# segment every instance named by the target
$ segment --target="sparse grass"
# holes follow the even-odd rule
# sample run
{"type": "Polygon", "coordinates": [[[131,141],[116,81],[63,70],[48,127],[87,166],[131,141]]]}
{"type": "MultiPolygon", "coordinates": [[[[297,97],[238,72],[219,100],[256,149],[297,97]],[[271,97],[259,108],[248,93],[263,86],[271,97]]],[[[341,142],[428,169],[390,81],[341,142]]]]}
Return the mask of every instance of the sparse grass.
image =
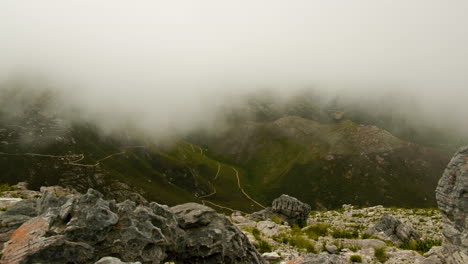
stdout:
{"type": "Polygon", "coordinates": [[[359,255],[353,255],[350,257],[350,261],[354,263],[362,263],[362,257],[359,255]]]}
{"type": "Polygon", "coordinates": [[[364,214],[360,213],[354,213],[353,212],[352,217],[357,217],[362,218],[366,217],[364,214]]]}
{"type": "Polygon", "coordinates": [[[303,230],[306,235],[310,238],[316,240],[320,237],[325,236],[328,234],[328,229],[330,226],[326,224],[322,224],[318,223],[320,224],[314,224],[309,226],[303,230]]]}
{"type": "Polygon", "coordinates": [[[333,238],[341,238],[354,239],[359,237],[359,233],[357,231],[341,230],[340,230],[336,229],[338,230],[333,230],[332,234],[331,234],[333,238]]]}
{"type": "Polygon", "coordinates": [[[412,240],[410,241],[405,243],[401,245],[400,246],[401,249],[413,250],[418,252],[422,254],[427,252],[434,246],[439,246],[441,245],[441,241],[439,240],[424,240],[418,241],[412,240]]]}
{"type": "Polygon", "coordinates": [[[280,217],[276,215],[272,215],[274,216],[270,217],[270,220],[275,223],[278,224],[283,224],[283,219],[280,217]]]}
{"type": "Polygon", "coordinates": [[[304,237],[299,235],[295,235],[290,237],[289,242],[290,245],[296,247],[296,248],[304,250],[309,253],[317,253],[314,245],[311,241],[304,237]]]}
{"type": "Polygon", "coordinates": [[[361,236],[362,239],[368,239],[372,238],[372,235],[371,235],[367,233],[363,233],[361,236]]]}
{"type": "Polygon", "coordinates": [[[280,234],[273,236],[272,239],[279,243],[286,244],[288,244],[289,240],[288,235],[285,233],[280,233],[280,234]]]}
{"type": "Polygon", "coordinates": [[[356,252],[361,249],[361,246],[354,244],[349,247],[349,248],[352,252],[356,252]]]}
{"type": "Polygon", "coordinates": [[[389,257],[388,256],[385,248],[383,247],[381,248],[375,248],[374,255],[377,259],[378,261],[383,263],[387,261],[389,257]]]}
{"type": "Polygon", "coordinates": [[[12,191],[16,189],[17,188],[13,188],[15,187],[8,185],[10,184],[0,184],[0,194],[2,194],[4,192],[8,191],[12,191]]]}
{"type": "Polygon", "coordinates": [[[6,208],[0,208],[0,211],[6,211],[8,209],[6,208]]]}
{"type": "Polygon", "coordinates": [[[255,244],[255,246],[260,253],[271,252],[273,251],[273,249],[271,245],[266,241],[262,239],[259,239],[255,244]]]}

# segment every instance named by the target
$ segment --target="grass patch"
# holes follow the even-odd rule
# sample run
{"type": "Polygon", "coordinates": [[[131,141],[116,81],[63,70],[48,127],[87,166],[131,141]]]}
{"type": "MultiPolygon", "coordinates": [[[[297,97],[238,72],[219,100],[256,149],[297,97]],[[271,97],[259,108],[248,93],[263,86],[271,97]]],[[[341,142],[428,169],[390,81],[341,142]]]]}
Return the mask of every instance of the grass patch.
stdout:
{"type": "Polygon", "coordinates": [[[342,238],[351,239],[355,239],[359,237],[359,233],[357,231],[341,230],[333,230],[332,234],[331,234],[333,238],[342,238]]]}
{"type": "Polygon", "coordinates": [[[280,225],[283,224],[283,219],[280,217],[276,215],[274,215],[270,217],[270,220],[275,223],[280,225]]]}
{"type": "Polygon", "coordinates": [[[255,246],[260,253],[271,252],[273,251],[273,249],[271,245],[266,241],[262,239],[259,239],[255,244],[255,246]]]}
{"type": "Polygon", "coordinates": [[[10,191],[14,191],[16,188],[12,186],[11,186],[8,184],[0,184],[0,194],[4,193],[2,192],[10,191]]]}
{"type": "Polygon", "coordinates": [[[359,255],[353,255],[351,256],[350,257],[350,261],[354,263],[362,263],[362,257],[359,255]]]}
{"type": "Polygon", "coordinates": [[[303,250],[309,253],[317,253],[314,245],[311,241],[304,237],[299,235],[295,235],[289,238],[289,243],[290,245],[303,250]]]}
{"type": "Polygon", "coordinates": [[[389,257],[388,256],[385,248],[381,247],[383,248],[375,248],[374,255],[377,259],[379,261],[383,263],[387,261],[389,257]]]}
{"type": "Polygon", "coordinates": [[[439,246],[443,243],[439,240],[423,240],[419,241],[411,240],[411,241],[404,243],[400,246],[401,249],[412,250],[419,252],[421,254],[428,252],[433,246],[439,246]]]}
{"type": "Polygon", "coordinates": [[[325,236],[329,233],[328,232],[329,225],[325,224],[314,224],[309,226],[303,230],[306,235],[310,238],[316,240],[320,237],[325,236]]]}

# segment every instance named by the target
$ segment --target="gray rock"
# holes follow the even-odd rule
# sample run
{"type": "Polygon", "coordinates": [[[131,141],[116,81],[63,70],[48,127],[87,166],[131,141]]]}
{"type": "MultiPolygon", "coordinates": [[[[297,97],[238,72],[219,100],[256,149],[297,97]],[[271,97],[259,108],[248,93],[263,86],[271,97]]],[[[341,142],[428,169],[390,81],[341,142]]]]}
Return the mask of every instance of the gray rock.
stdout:
{"type": "Polygon", "coordinates": [[[337,255],[333,255],[325,253],[322,253],[318,254],[309,254],[304,258],[304,262],[301,263],[303,264],[349,264],[348,259],[342,256],[337,255]]]}
{"type": "Polygon", "coordinates": [[[366,233],[376,236],[382,239],[391,241],[398,245],[408,242],[412,240],[419,240],[420,236],[412,227],[404,224],[398,219],[391,215],[384,215],[379,222],[369,228],[366,233]]]}
{"type": "Polygon", "coordinates": [[[336,254],[338,251],[338,247],[334,245],[326,245],[326,247],[325,247],[328,253],[332,254],[336,254]]]}
{"type": "Polygon", "coordinates": [[[267,220],[276,214],[273,212],[271,207],[268,207],[264,209],[257,212],[255,212],[249,215],[249,219],[253,220],[254,221],[263,221],[267,220]]]}
{"type": "Polygon", "coordinates": [[[49,263],[53,264],[66,263],[94,263],[99,259],[98,263],[123,263],[135,261],[147,264],[157,264],[170,260],[176,260],[181,263],[266,263],[241,231],[225,217],[217,214],[213,209],[197,204],[186,204],[172,208],[154,203],[139,205],[129,200],[116,204],[114,200],[104,200],[102,194],[90,188],[86,194],[57,197],[53,192],[46,191],[43,196],[37,203],[24,203],[12,209],[14,213],[39,212],[39,216],[35,217],[6,213],[0,216],[1,223],[16,228],[20,225],[5,245],[0,263],[49,263]],[[119,259],[100,259],[107,256],[112,256],[119,259]]]}
{"type": "Polygon", "coordinates": [[[257,223],[256,227],[264,234],[270,237],[280,234],[279,233],[278,225],[275,223],[271,221],[267,220],[268,221],[261,221],[257,223]]]}
{"type": "Polygon", "coordinates": [[[177,263],[202,263],[206,264],[225,263],[266,263],[254,247],[248,240],[246,236],[223,215],[216,214],[214,210],[208,207],[198,204],[190,203],[179,205],[171,208],[171,210],[176,216],[180,226],[186,232],[178,241],[176,252],[173,256],[177,263]]]}
{"type": "Polygon", "coordinates": [[[267,253],[263,253],[262,256],[265,260],[270,261],[276,261],[280,259],[281,259],[281,257],[278,253],[274,252],[269,252],[267,253]]]}
{"type": "Polygon", "coordinates": [[[123,262],[119,259],[114,257],[105,257],[103,258],[102,258],[98,261],[94,263],[96,264],[141,264],[141,262],[123,262]]]}
{"type": "Polygon", "coordinates": [[[3,248],[4,243],[8,241],[15,230],[28,220],[37,215],[36,210],[36,202],[31,200],[21,200],[15,204],[10,208],[2,214],[0,216],[0,252],[3,248]]]}
{"type": "Polygon", "coordinates": [[[272,206],[272,212],[285,216],[287,221],[291,224],[297,224],[301,226],[305,225],[311,209],[310,205],[304,203],[293,197],[283,194],[278,198],[273,201],[272,206]]]}
{"type": "Polygon", "coordinates": [[[436,191],[436,197],[439,208],[442,212],[444,225],[443,234],[445,239],[443,247],[447,253],[446,259],[447,263],[468,263],[468,147],[464,147],[457,152],[451,160],[439,181],[436,191]]]}

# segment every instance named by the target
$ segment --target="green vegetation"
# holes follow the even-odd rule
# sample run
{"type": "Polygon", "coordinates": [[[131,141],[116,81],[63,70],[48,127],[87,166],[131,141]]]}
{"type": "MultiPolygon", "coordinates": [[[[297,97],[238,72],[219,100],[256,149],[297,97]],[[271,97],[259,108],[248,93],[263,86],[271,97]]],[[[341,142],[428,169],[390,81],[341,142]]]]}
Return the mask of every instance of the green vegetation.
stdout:
{"type": "Polygon", "coordinates": [[[255,246],[260,253],[271,252],[273,251],[273,249],[271,245],[266,241],[262,239],[259,239],[255,244],[255,246]]]}
{"type": "Polygon", "coordinates": [[[303,250],[309,253],[317,253],[317,252],[314,245],[311,241],[304,237],[300,235],[294,235],[289,238],[288,242],[290,245],[303,250]]]}
{"type": "Polygon", "coordinates": [[[310,238],[316,240],[320,237],[325,236],[328,234],[329,225],[328,224],[324,224],[318,223],[319,224],[314,224],[307,227],[302,231],[310,238]]]}
{"type": "Polygon", "coordinates": [[[383,263],[387,261],[389,257],[388,256],[385,248],[383,247],[381,248],[375,248],[374,255],[377,259],[379,261],[383,263]]]}
{"type": "Polygon", "coordinates": [[[2,208],[4,207],[0,208],[0,211],[6,211],[8,209],[6,208],[2,208]]]}
{"type": "Polygon", "coordinates": [[[270,217],[270,220],[275,223],[278,224],[283,224],[283,222],[284,222],[282,218],[276,215],[274,215],[270,217]]]}
{"type": "Polygon", "coordinates": [[[349,247],[349,248],[352,252],[356,252],[361,249],[361,246],[354,244],[349,247]]]}
{"type": "Polygon", "coordinates": [[[14,187],[9,185],[10,184],[0,184],[0,194],[3,194],[1,193],[8,191],[12,191],[16,189],[14,187]]]}
{"type": "Polygon", "coordinates": [[[359,233],[355,230],[354,231],[344,230],[340,230],[336,229],[338,230],[333,230],[331,234],[333,238],[341,238],[354,239],[359,237],[359,233]]]}
{"type": "Polygon", "coordinates": [[[372,238],[372,235],[367,233],[363,233],[361,236],[362,239],[368,239],[372,238]]]}
{"type": "Polygon", "coordinates": [[[405,243],[401,245],[400,246],[401,249],[405,249],[412,250],[416,251],[422,254],[429,251],[433,246],[439,246],[442,244],[440,240],[421,240],[419,241],[413,240],[410,241],[405,243]]]}
{"type": "Polygon", "coordinates": [[[362,263],[362,257],[359,255],[353,255],[351,256],[350,257],[350,261],[354,263],[362,263]]]}

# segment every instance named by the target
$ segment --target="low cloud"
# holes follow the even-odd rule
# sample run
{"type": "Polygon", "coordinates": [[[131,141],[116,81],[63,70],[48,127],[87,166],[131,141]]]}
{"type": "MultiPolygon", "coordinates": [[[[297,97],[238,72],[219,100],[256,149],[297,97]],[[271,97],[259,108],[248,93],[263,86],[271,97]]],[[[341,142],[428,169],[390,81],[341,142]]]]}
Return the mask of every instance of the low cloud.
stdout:
{"type": "MultiPolygon", "coordinates": [[[[49,0],[39,1],[4,0],[0,4],[0,80],[8,87],[9,80],[37,75],[47,79],[46,83],[60,91],[64,105],[81,109],[83,116],[111,129],[129,120],[135,121],[138,126],[158,134],[213,126],[217,121],[219,110],[238,101],[243,95],[271,89],[282,98],[312,87],[328,97],[340,96],[358,104],[368,104],[378,108],[391,95],[394,101],[386,106],[398,113],[425,120],[434,125],[467,132],[468,65],[467,2],[426,0],[404,1],[339,0],[323,1],[216,1],[212,0],[192,1],[53,1],[49,0]]],[[[39,88],[44,80],[28,82],[30,87],[39,88]]]]}

